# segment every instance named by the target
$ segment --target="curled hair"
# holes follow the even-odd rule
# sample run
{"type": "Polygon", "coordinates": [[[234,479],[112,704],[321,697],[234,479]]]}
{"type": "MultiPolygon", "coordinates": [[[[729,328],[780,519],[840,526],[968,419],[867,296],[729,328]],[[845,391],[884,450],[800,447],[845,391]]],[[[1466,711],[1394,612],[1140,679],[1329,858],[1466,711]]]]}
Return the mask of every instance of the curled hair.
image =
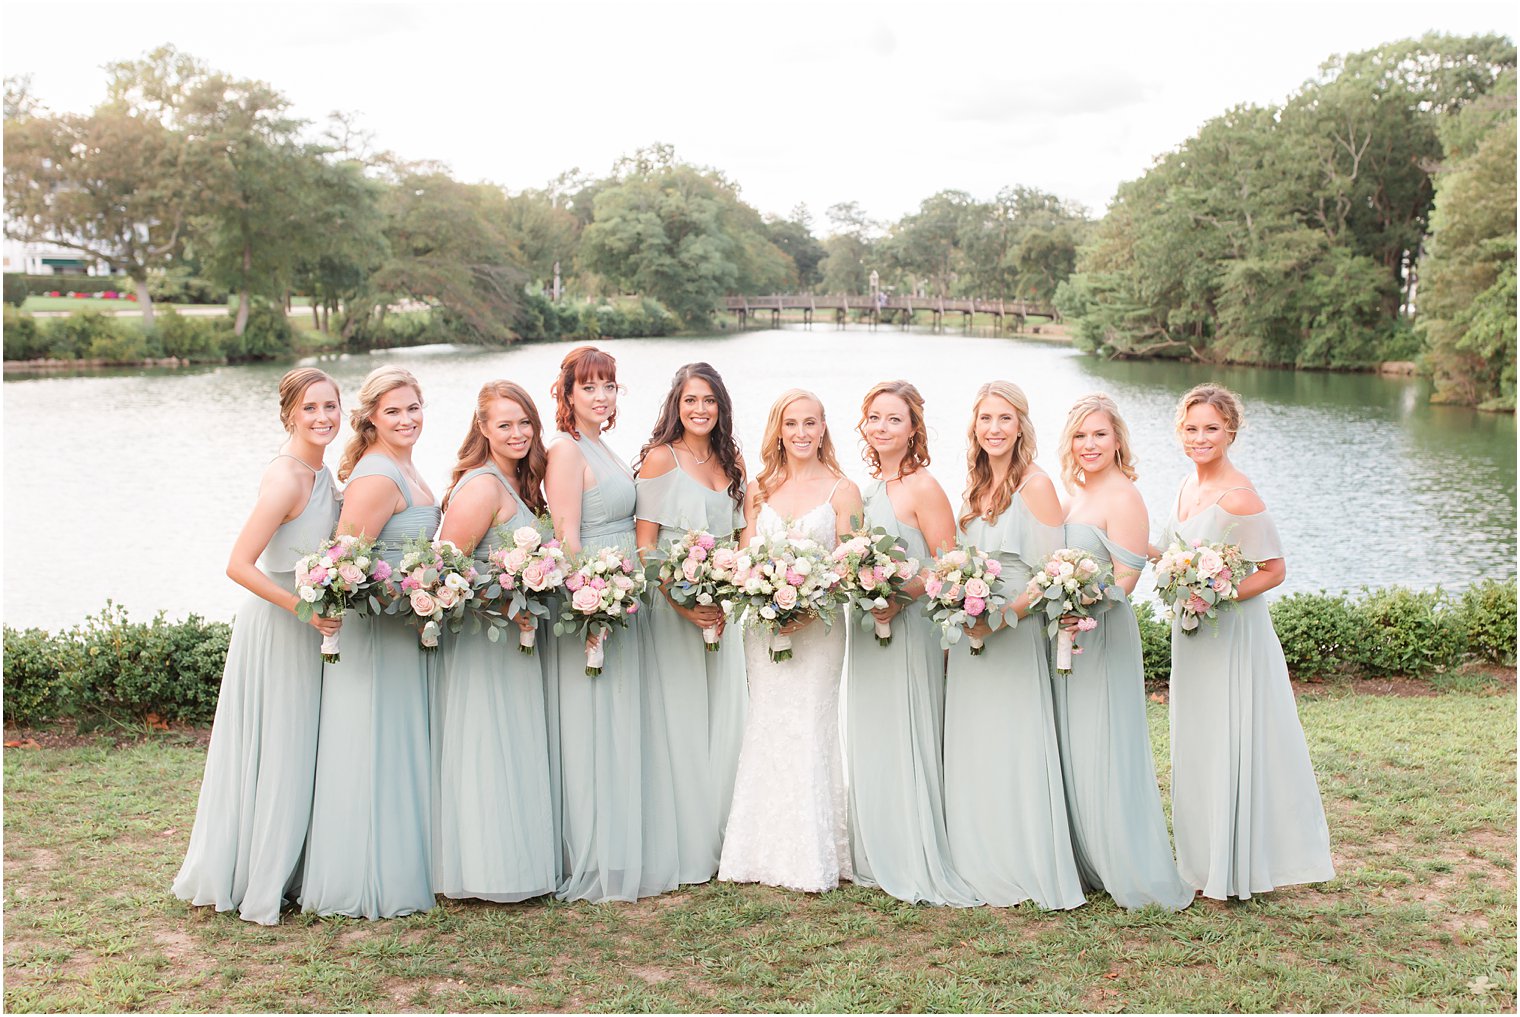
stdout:
{"type": "Polygon", "coordinates": [[[681,420],[680,403],[686,383],[694,378],[708,385],[716,398],[718,406],[716,421],[710,434],[711,449],[718,459],[729,482],[727,492],[736,505],[742,508],[744,483],[740,449],[733,433],[733,412],[731,398],[718,372],[704,361],[683,365],[675,374],[650,438],[642,447],[634,464],[635,474],[651,450],[682,439],[685,434],[685,427],[681,420]]]}
{"type": "Polygon", "coordinates": [[[290,370],[282,378],[278,386],[280,422],[287,432],[291,431],[294,414],[308,388],[315,384],[324,382],[332,385],[341,405],[341,395],[338,384],[329,374],[315,367],[303,367],[290,370]]]}
{"type": "Polygon", "coordinates": [[[393,390],[404,387],[412,387],[420,401],[422,397],[420,386],[412,373],[398,366],[388,365],[374,369],[365,377],[358,394],[359,405],[350,412],[350,423],[354,432],[344,449],[337,472],[338,480],[346,482],[356,464],[377,441],[377,428],[369,418],[376,412],[380,399],[393,390]]]}
{"type": "Polygon", "coordinates": [[[1070,409],[1062,434],[1060,456],[1063,486],[1069,491],[1086,484],[1086,475],[1072,451],[1074,437],[1084,420],[1094,412],[1105,413],[1111,422],[1116,443],[1114,465],[1133,482],[1138,476],[1133,464],[1137,461],[1132,450],[1128,428],[1121,416],[1113,399],[1105,393],[1093,393],[1080,398],[1070,409]]]}
{"type": "Polygon", "coordinates": [[[547,470],[547,454],[543,440],[541,418],[531,397],[519,384],[504,380],[489,381],[480,389],[469,429],[458,450],[456,461],[441,507],[447,509],[450,499],[465,473],[491,462],[491,447],[484,430],[487,425],[491,403],[498,399],[511,400],[521,406],[533,430],[527,455],[515,463],[514,470],[518,493],[529,510],[535,514],[542,514],[547,510],[541,487],[547,470]]]}
{"type": "Polygon", "coordinates": [[[781,436],[781,429],[786,409],[793,403],[801,399],[809,399],[819,407],[820,420],[824,423],[824,433],[818,446],[817,459],[836,477],[843,477],[828,430],[826,416],[821,400],[812,392],[795,387],[783,393],[770,409],[765,427],[761,450],[761,469],[756,478],[756,482],[762,502],[787,479],[788,472],[787,459],[781,436]]]}
{"type": "MultiPolygon", "coordinates": [[[[569,434],[578,440],[581,436],[576,426],[571,400],[572,389],[578,384],[590,381],[608,380],[616,383],[616,362],[614,357],[591,346],[580,346],[569,351],[562,360],[559,375],[551,387],[551,394],[555,401],[555,421],[557,430],[569,434]]],[[[602,425],[602,431],[611,430],[615,425],[617,414],[615,410],[602,425]]]]}
{"type": "Polygon", "coordinates": [[[1220,414],[1230,435],[1232,445],[1239,431],[1245,426],[1243,405],[1238,395],[1228,388],[1213,382],[1208,382],[1193,387],[1182,396],[1178,403],[1174,421],[1174,429],[1180,432],[1188,411],[1196,405],[1205,404],[1211,406],[1220,414]]]}
{"type": "Polygon", "coordinates": [[[925,423],[923,398],[915,386],[904,380],[878,382],[867,393],[862,402],[861,417],[856,429],[861,437],[863,456],[873,476],[880,477],[881,465],[879,454],[866,437],[865,429],[871,405],[876,397],[883,394],[890,394],[899,398],[907,405],[911,431],[898,474],[900,478],[930,464],[927,428],[925,423]]]}
{"type": "Polygon", "coordinates": [[[1037,454],[1036,436],[1029,415],[1028,401],[1022,389],[1012,382],[997,380],[982,384],[976,395],[968,431],[966,508],[958,519],[958,524],[962,529],[980,514],[989,521],[998,517],[1011,505],[1013,496],[1028,474],[1037,454]],[[989,457],[977,439],[975,426],[982,401],[993,396],[1002,398],[1013,406],[1016,412],[1019,433],[1015,439],[1009,471],[1001,483],[996,481],[989,457]],[[988,504],[985,513],[980,513],[978,508],[985,500],[988,504]]]}

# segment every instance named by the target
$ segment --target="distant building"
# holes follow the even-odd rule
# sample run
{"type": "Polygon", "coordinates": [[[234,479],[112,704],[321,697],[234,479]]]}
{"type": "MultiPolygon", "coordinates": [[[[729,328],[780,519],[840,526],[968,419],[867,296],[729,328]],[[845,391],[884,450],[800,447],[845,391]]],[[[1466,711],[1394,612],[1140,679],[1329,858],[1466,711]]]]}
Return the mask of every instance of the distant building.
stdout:
{"type": "Polygon", "coordinates": [[[3,247],[3,271],[9,273],[14,272],[33,275],[80,274],[104,276],[114,274],[107,264],[84,252],[56,245],[40,243],[25,243],[6,238],[3,247]]]}

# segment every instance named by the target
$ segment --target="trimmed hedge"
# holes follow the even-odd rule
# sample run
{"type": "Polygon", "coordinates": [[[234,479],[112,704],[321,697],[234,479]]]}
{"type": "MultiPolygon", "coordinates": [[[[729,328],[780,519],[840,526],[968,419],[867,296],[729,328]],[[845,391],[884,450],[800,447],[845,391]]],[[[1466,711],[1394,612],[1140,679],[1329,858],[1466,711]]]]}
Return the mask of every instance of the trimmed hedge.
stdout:
{"type": "Polygon", "coordinates": [[[113,275],[95,276],[80,274],[54,274],[50,275],[23,275],[29,294],[40,295],[56,291],[63,294],[71,292],[83,293],[118,292],[135,292],[136,282],[124,275],[113,275]]]}
{"type": "Polygon", "coordinates": [[[30,293],[25,277],[19,273],[3,273],[3,303],[19,308],[30,293]]]}
{"type": "MultiPolygon", "coordinates": [[[[124,607],[110,603],[73,630],[53,635],[41,630],[4,627],[3,704],[6,724],[25,725],[52,720],[140,720],[153,713],[166,720],[205,725],[213,719],[232,626],[193,615],[180,622],[168,622],[161,611],[150,623],[131,622],[124,607]]],[[[1292,594],[1271,604],[1271,614],[1291,673],[1295,678],[1428,676],[1470,658],[1508,666],[1516,660],[1516,583],[1486,579],[1459,596],[1394,587],[1363,591],[1359,600],[1324,594],[1292,594]]],[[[1136,603],[1147,684],[1164,684],[1169,680],[1171,626],[1159,617],[1151,601],[1136,603]]],[[[1210,638],[1207,625],[1195,638],[1210,638]]]]}
{"type": "Polygon", "coordinates": [[[8,306],[4,309],[4,360],[98,360],[114,364],[138,364],[145,360],[174,357],[194,362],[247,361],[271,359],[290,354],[296,334],[281,309],[268,305],[255,305],[250,313],[243,337],[234,335],[232,314],[207,317],[182,315],[170,307],[155,308],[154,327],[144,330],[140,318],[106,315],[91,307],[64,317],[38,319],[8,306]]]}

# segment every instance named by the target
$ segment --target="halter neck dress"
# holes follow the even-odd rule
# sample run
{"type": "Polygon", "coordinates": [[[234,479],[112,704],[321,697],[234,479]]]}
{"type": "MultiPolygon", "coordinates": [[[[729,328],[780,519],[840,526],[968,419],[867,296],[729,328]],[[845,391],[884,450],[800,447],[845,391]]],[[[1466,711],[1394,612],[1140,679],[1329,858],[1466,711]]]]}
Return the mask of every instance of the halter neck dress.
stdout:
{"type": "MultiPolygon", "coordinates": [[[[1011,906],[1030,899],[1044,909],[1071,909],[1085,903],[1072,847],[1054,718],[1049,669],[1049,641],[1040,618],[1034,616],[989,634],[982,655],[970,655],[968,639],[961,639],[950,648],[946,683],[945,758],[946,818],[953,867],[979,899],[995,906],[1011,906]]],[[[1021,596],[1034,569],[1062,545],[1063,528],[1040,522],[1016,492],[1008,509],[991,522],[975,516],[962,531],[959,539],[998,557],[1009,602],[1021,596]]]]}
{"type": "MultiPolygon", "coordinates": [[[[484,629],[472,633],[467,628],[448,639],[439,671],[433,730],[437,765],[434,855],[434,889],[447,897],[512,902],[551,893],[557,888],[560,847],[554,835],[545,708],[542,649],[531,656],[518,652],[517,627],[512,623],[494,643],[484,629]]],[[[493,462],[465,473],[454,488],[455,497],[469,484],[500,484],[513,499],[515,513],[487,531],[472,553],[482,570],[515,529],[535,525],[536,518],[493,462]]]]}
{"type": "MultiPolygon", "coordinates": [[[[1076,860],[1085,890],[1105,890],[1121,908],[1139,908],[1152,903],[1173,911],[1187,907],[1193,900],[1193,890],[1183,884],[1177,869],[1156,780],[1145,702],[1144,674],[1138,625],[1129,599],[1116,589],[1117,598],[1099,604],[1097,628],[1080,634],[1081,654],[1074,655],[1069,676],[1052,675],[1055,720],[1076,860]]],[[[1115,543],[1102,528],[1088,523],[1068,522],[1065,527],[1065,546],[1089,551],[1097,560],[1142,570],[1147,560],[1115,543]]]]}
{"type": "MultiPolygon", "coordinates": [[[[631,616],[627,628],[611,630],[605,641],[602,675],[585,676],[585,639],[578,633],[557,637],[557,707],[565,874],[556,896],[563,900],[632,900],[665,892],[677,885],[672,793],[668,759],[660,746],[648,744],[645,695],[640,648],[642,613],[631,616]]],[[[582,492],[580,538],[583,552],[613,546],[632,556],[636,551],[634,512],[636,496],[632,473],[599,442],[564,435],[558,440],[575,442],[597,482],[582,492]]]]}
{"type": "MultiPolygon", "coordinates": [[[[321,635],[290,612],[250,593],[236,612],[196,814],[187,854],[172,887],[175,895],[196,905],[213,905],[219,912],[236,908],[243,919],[267,925],[278,924],[282,900],[299,886],[301,856],[310,819],[322,678],[321,635]]],[[[294,562],[330,537],[338,517],[339,501],[331,473],[324,467],[314,471],[312,488],[301,513],[278,527],[257,561],[263,574],[282,589],[295,590],[294,562]]]]}
{"type": "MultiPolygon", "coordinates": [[[[944,657],[934,625],[921,610],[921,603],[907,604],[891,621],[892,640],[885,648],[857,625],[852,627],[848,657],[846,709],[846,736],[851,850],[856,883],[875,886],[907,902],[967,907],[980,902],[951,866],[945,815],[942,735],[945,691],[944,657]]],[[[920,530],[898,519],[884,482],[876,479],[863,489],[866,526],[879,526],[895,536],[908,555],[927,565],[933,557],[920,530]]]]}
{"type": "MultiPolygon", "coordinates": [[[[1172,815],[1180,873],[1185,882],[1212,899],[1244,898],[1285,885],[1333,880],[1327,823],[1283,655],[1264,596],[1257,596],[1218,611],[1217,626],[1204,622],[1190,635],[1173,623],[1170,704],[1172,759],[1172,815]]],[[[1216,502],[1182,521],[1177,501],[1157,543],[1163,549],[1178,541],[1230,542],[1239,546],[1244,557],[1257,563],[1284,556],[1276,527],[1266,510],[1245,516],[1232,514],[1216,502]]]]}
{"type": "MultiPolygon", "coordinates": [[[[742,632],[736,624],[727,626],[716,652],[707,652],[700,630],[680,616],[662,593],[652,590],[649,613],[642,625],[645,687],[650,708],[650,739],[665,746],[671,771],[679,883],[698,883],[710,880],[717,871],[738,762],[747,699],[742,632]]],[[[731,540],[744,523],[743,511],[725,489],[713,491],[676,464],[661,476],[636,479],[636,519],[659,523],[656,550],[664,551],[689,530],[706,530],[721,542],[731,540]]]]}
{"type": "MultiPolygon", "coordinates": [[[[417,628],[399,616],[357,616],[351,612],[343,620],[341,662],[324,666],[316,781],[301,903],[304,911],[374,919],[400,916],[432,908],[430,702],[437,652],[421,649],[417,628]]],[[[414,505],[408,482],[392,458],[373,452],[358,461],[348,481],[379,475],[397,486],[406,507],[389,518],[378,535],[381,558],[398,568],[406,541],[435,535],[440,517],[437,505],[414,505]]]]}

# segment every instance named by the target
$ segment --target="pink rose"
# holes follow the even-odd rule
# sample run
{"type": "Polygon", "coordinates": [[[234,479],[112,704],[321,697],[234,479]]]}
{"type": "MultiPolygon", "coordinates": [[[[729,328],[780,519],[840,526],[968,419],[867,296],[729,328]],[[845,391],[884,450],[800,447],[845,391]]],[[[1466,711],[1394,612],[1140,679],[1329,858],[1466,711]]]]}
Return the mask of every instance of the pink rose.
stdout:
{"type": "Polygon", "coordinates": [[[458,602],[459,594],[453,588],[445,586],[439,589],[435,598],[439,607],[446,611],[452,609],[458,602]]]}
{"type": "MultiPolygon", "coordinates": [[[[531,563],[522,570],[522,580],[524,585],[531,590],[540,591],[546,587],[546,566],[544,561],[540,560],[531,563]]],[[[506,581],[509,577],[503,577],[503,587],[508,589],[506,581]]]]}
{"type": "Polygon", "coordinates": [[[983,580],[974,577],[966,581],[965,588],[967,596],[985,600],[990,592],[990,588],[983,580]]]}
{"type": "Polygon", "coordinates": [[[1206,613],[1209,607],[1206,601],[1196,594],[1189,598],[1186,604],[1186,608],[1196,614],[1202,614],[1206,613]]]}
{"type": "Polygon", "coordinates": [[[930,598],[938,598],[943,589],[944,583],[937,577],[932,575],[925,578],[925,591],[930,598]]]}
{"type": "Polygon", "coordinates": [[[990,577],[998,577],[1002,570],[1002,566],[999,560],[995,558],[988,558],[984,563],[983,567],[986,574],[990,577]]]}
{"type": "Polygon", "coordinates": [[[1052,578],[1060,577],[1062,570],[1062,563],[1053,560],[1046,563],[1044,567],[1044,572],[1052,578]]]}
{"type": "Polygon", "coordinates": [[[980,598],[972,596],[966,596],[964,603],[964,609],[967,615],[974,618],[980,616],[985,609],[986,605],[984,600],[980,598]]]}
{"type": "Polygon", "coordinates": [[[701,561],[693,557],[688,557],[682,563],[681,570],[683,575],[688,581],[695,582],[697,579],[701,569],[701,561]]]}
{"type": "Polygon", "coordinates": [[[724,571],[729,571],[733,569],[737,561],[737,554],[732,548],[718,548],[713,553],[712,561],[715,568],[724,571]]]}
{"type": "Polygon", "coordinates": [[[432,615],[437,608],[437,604],[433,596],[423,590],[418,589],[412,591],[410,595],[410,605],[413,612],[418,616],[427,617],[432,615]]]}
{"type": "Polygon", "coordinates": [[[611,580],[612,585],[619,590],[626,592],[632,589],[634,583],[632,579],[623,575],[614,575],[611,580]]]}
{"type": "Polygon", "coordinates": [[[339,576],[346,582],[352,585],[356,585],[361,584],[364,580],[364,572],[351,562],[345,562],[338,567],[339,576]]]}
{"type": "Polygon", "coordinates": [[[866,591],[870,591],[874,590],[880,577],[876,576],[875,571],[869,568],[861,568],[858,573],[857,578],[862,589],[866,591]]]}
{"type": "Polygon", "coordinates": [[[796,588],[790,585],[783,585],[777,589],[774,598],[777,607],[783,611],[789,611],[796,607],[798,600],[798,594],[796,588]]]}
{"type": "Polygon", "coordinates": [[[520,547],[513,547],[506,552],[502,560],[502,564],[505,569],[515,573],[521,571],[528,559],[528,551],[520,547]]]}
{"type": "Polygon", "coordinates": [[[951,586],[946,594],[946,598],[952,603],[960,601],[964,596],[964,591],[960,584],[956,584],[951,586]]]}
{"type": "Polygon", "coordinates": [[[584,585],[574,591],[571,600],[573,609],[583,614],[592,614],[599,610],[601,603],[601,598],[597,590],[589,585],[584,585]]]}

